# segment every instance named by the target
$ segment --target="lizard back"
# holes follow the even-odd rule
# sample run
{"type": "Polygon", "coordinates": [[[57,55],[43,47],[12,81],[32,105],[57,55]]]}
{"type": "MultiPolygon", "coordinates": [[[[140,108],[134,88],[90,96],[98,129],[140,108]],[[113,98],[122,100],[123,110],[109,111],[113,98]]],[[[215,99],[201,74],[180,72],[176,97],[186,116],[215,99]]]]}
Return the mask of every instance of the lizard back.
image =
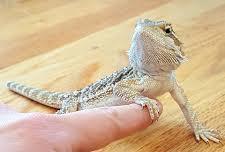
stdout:
{"type": "MultiPolygon", "coordinates": [[[[134,71],[132,67],[130,65],[119,70],[114,72],[110,75],[103,78],[83,88],[75,91],[72,91],[72,96],[73,100],[77,100],[79,102],[85,102],[90,101],[90,102],[97,99],[101,99],[108,95],[111,95],[113,90],[113,86],[118,82],[124,79],[131,78],[135,77],[134,76],[134,71]]],[[[17,94],[21,95],[38,102],[45,105],[58,109],[62,108],[62,101],[61,99],[69,94],[71,94],[71,92],[54,92],[27,86],[20,83],[14,82],[13,83],[12,81],[7,83],[7,87],[12,91],[17,93],[17,94]]]]}

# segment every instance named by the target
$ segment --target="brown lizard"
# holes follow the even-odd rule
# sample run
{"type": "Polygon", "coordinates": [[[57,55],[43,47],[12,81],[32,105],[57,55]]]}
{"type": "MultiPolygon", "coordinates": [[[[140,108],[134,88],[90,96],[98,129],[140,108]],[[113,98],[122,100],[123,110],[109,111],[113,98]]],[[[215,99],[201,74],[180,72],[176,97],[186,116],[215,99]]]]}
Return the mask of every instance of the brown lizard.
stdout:
{"type": "Polygon", "coordinates": [[[27,97],[40,103],[60,110],[57,113],[61,114],[84,109],[107,106],[123,105],[126,104],[135,103],[141,105],[142,107],[147,106],[152,119],[158,119],[159,115],[159,110],[155,98],[160,95],[169,92],[181,109],[187,121],[190,125],[194,133],[197,140],[203,139],[207,144],[209,140],[219,143],[220,142],[218,133],[214,130],[207,128],[200,123],[195,112],[193,110],[183,90],[176,80],[175,71],[186,59],[186,58],[182,49],[182,44],[176,35],[171,24],[165,21],[152,21],[148,19],[144,19],[137,22],[132,40],[131,46],[128,53],[129,57],[129,66],[123,68],[100,80],[95,82],[84,88],[73,92],[51,92],[26,86],[15,82],[8,82],[7,85],[9,89],[15,92],[27,97]],[[113,97],[119,97],[121,100],[109,100],[113,97]]]}

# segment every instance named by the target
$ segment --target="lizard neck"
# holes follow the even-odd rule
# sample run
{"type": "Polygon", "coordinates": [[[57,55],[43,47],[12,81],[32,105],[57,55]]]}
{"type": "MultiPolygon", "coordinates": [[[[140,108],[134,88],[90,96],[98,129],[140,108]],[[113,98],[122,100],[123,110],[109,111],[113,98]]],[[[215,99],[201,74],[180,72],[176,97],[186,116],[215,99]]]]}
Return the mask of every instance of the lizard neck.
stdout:
{"type": "Polygon", "coordinates": [[[175,70],[171,70],[173,71],[163,71],[155,73],[148,73],[149,77],[153,78],[153,79],[161,81],[174,80],[176,79],[175,72],[175,70]]]}
{"type": "Polygon", "coordinates": [[[153,65],[152,68],[148,68],[152,70],[147,70],[139,68],[135,66],[134,68],[133,66],[134,71],[136,71],[141,74],[148,75],[148,76],[153,78],[156,79],[160,80],[174,78],[175,76],[175,70],[168,70],[166,71],[162,69],[154,67],[153,65]]]}

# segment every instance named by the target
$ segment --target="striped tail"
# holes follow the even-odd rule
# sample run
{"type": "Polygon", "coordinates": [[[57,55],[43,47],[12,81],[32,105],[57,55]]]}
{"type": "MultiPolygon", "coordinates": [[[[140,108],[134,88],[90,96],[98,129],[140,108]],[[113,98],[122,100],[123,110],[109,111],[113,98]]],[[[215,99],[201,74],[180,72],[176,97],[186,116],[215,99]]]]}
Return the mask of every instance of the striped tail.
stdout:
{"type": "Polygon", "coordinates": [[[62,108],[61,107],[61,102],[59,101],[60,97],[63,93],[64,92],[51,92],[41,89],[34,88],[23,85],[19,83],[13,82],[9,82],[8,81],[7,86],[9,89],[10,90],[28,98],[38,102],[45,105],[58,109],[62,108]]]}

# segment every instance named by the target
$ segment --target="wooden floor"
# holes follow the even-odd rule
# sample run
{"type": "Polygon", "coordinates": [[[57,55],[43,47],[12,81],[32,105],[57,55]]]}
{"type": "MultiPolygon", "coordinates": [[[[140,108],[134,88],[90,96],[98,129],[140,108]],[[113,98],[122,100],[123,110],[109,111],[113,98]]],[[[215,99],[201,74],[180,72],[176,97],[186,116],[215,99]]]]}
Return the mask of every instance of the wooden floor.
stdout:
{"type": "MultiPolygon", "coordinates": [[[[22,112],[32,112],[36,111],[45,112],[52,112],[56,110],[41,105],[19,96],[7,90],[5,86],[6,81],[13,80],[56,91],[69,90],[77,89],[86,85],[98,79],[127,64],[127,56],[126,51],[128,50],[135,22],[138,18],[143,17],[154,19],[164,19],[172,22],[180,38],[184,43],[184,50],[189,58],[189,62],[182,65],[177,72],[178,79],[182,84],[194,108],[199,114],[200,119],[207,123],[209,127],[216,128],[224,134],[225,126],[225,0],[159,0],[155,1],[145,0],[73,0],[0,0],[0,101],[22,112]]],[[[176,151],[181,152],[210,152],[214,151],[225,152],[225,146],[218,144],[213,144],[207,145],[202,142],[196,143],[189,127],[185,121],[181,112],[170,96],[167,94],[159,98],[164,106],[164,111],[159,121],[144,131],[135,134],[122,140],[117,141],[109,145],[102,150],[104,152],[166,152],[172,152],[176,151]]]]}

